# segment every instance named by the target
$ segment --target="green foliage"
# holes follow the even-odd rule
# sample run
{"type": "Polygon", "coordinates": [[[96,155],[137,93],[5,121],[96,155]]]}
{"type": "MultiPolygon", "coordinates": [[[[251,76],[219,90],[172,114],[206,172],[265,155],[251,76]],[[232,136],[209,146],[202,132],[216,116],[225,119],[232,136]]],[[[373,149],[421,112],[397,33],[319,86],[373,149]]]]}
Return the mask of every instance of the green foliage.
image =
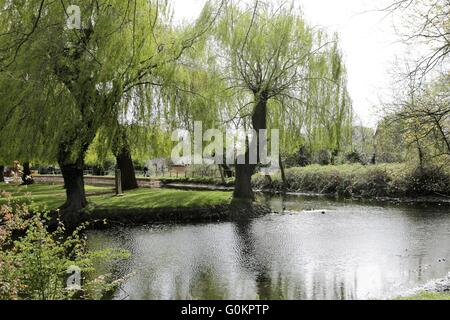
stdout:
{"type": "Polygon", "coordinates": [[[412,300],[416,301],[421,300],[439,300],[441,301],[446,300],[450,300],[450,293],[446,292],[433,292],[423,291],[418,293],[411,296],[399,297],[394,300],[412,300]]]}
{"type": "Polygon", "coordinates": [[[2,54],[0,58],[0,84],[2,88],[0,110],[7,117],[0,125],[2,136],[0,147],[5,162],[23,157],[38,159],[47,162],[80,160],[100,129],[107,132],[108,139],[113,140],[117,130],[131,116],[136,121],[149,119],[153,112],[155,97],[153,87],[164,87],[172,75],[175,63],[205,32],[210,24],[216,9],[212,3],[208,3],[195,24],[176,28],[172,24],[170,7],[166,1],[135,0],[131,1],[64,1],[50,2],[34,0],[23,3],[15,1],[1,1],[2,15],[0,22],[0,32],[2,36],[2,54]],[[80,6],[82,28],[71,30],[66,27],[66,10],[69,4],[80,6]]]}
{"type": "Polygon", "coordinates": [[[331,152],[342,149],[344,144],[351,144],[351,123],[353,116],[352,104],[347,91],[346,72],[339,46],[339,40],[337,36],[330,37],[324,32],[316,30],[307,24],[293,1],[278,3],[266,1],[253,1],[248,4],[229,4],[217,25],[216,32],[212,47],[218,49],[217,55],[223,65],[218,67],[229,87],[234,94],[230,108],[226,109],[231,119],[237,119],[234,124],[239,127],[248,127],[250,122],[249,117],[255,104],[262,99],[268,99],[268,128],[280,129],[281,149],[283,153],[292,154],[307,142],[311,152],[327,149],[331,152]]]}
{"type": "Polygon", "coordinates": [[[28,205],[19,204],[8,195],[2,194],[8,198],[8,202],[0,207],[0,299],[15,300],[19,299],[44,300],[89,299],[101,299],[104,294],[113,290],[120,284],[120,280],[113,280],[110,275],[93,276],[95,270],[94,265],[100,261],[106,263],[125,258],[129,255],[125,252],[114,250],[90,251],[86,250],[86,239],[82,232],[88,225],[81,226],[68,237],[63,225],[59,224],[55,232],[50,233],[47,228],[48,216],[37,212],[30,214],[28,205]],[[81,269],[82,281],[81,290],[68,290],[66,286],[67,276],[67,271],[72,265],[81,269]]]}
{"type": "MultiPolygon", "coordinates": [[[[431,167],[424,169],[417,168],[406,164],[398,164],[367,166],[356,165],[324,166],[314,165],[302,168],[291,168],[286,170],[287,186],[289,190],[297,192],[308,192],[324,194],[334,194],[339,196],[372,198],[379,197],[406,197],[450,195],[450,171],[437,167],[431,167]]],[[[283,189],[282,179],[278,174],[272,178],[272,183],[269,187],[267,180],[264,176],[258,175],[253,178],[253,185],[260,189],[271,187],[278,191],[283,189]]]]}
{"type": "Polygon", "coordinates": [[[402,162],[406,159],[407,151],[407,146],[404,139],[403,133],[405,129],[404,123],[401,122],[392,117],[386,117],[378,124],[378,128],[375,137],[375,147],[377,162],[382,163],[395,163],[402,162]]]}
{"type": "Polygon", "coordinates": [[[352,152],[346,154],[345,156],[346,162],[347,162],[351,164],[357,164],[355,163],[361,164],[365,164],[364,160],[362,159],[361,154],[356,151],[352,151],[352,152]]]}

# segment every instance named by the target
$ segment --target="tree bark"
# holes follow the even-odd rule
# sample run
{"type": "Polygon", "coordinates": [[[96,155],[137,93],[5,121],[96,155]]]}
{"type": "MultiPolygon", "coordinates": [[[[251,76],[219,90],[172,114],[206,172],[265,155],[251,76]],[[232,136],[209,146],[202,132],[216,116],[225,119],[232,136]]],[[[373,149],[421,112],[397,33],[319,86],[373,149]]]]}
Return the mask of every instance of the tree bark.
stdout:
{"type": "Polygon", "coordinates": [[[22,184],[25,185],[29,185],[34,183],[33,179],[32,178],[28,178],[26,177],[31,177],[31,172],[30,165],[28,161],[25,161],[23,165],[22,184]]]}
{"type": "Polygon", "coordinates": [[[2,165],[0,165],[0,182],[4,182],[5,181],[4,178],[4,166],[2,165]]]}
{"type": "Polygon", "coordinates": [[[222,184],[225,185],[226,183],[226,182],[223,169],[222,165],[218,165],[219,172],[221,177],[222,184]]]}
{"type": "Polygon", "coordinates": [[[66,202],[59,208],[61,211],[61,219],[67,229],[75,229],[82,221],[82,211],[87,205],[87,201],[85,192],[84,177],[83,175],[84,171],[84,157],[88,144],[81,150],[80,150],[75,159],[72,156],[71,150],[72,144],[60,144],[60,151],[58,157],[58,161],[64,180],[64,187],[66,191],[66,202]]]}
{"type": "MultiPolygon", "coordinates": [[[[251,202],[255,200],[255,197],[252,189],[251,180],[256,168],[256,164],[249,164],[250,154],[249,146],[247,144],[245,158],[245,164],[236,164],[236,172],[235,187],[233,195],[233,202],[251,202]]],[[[256,136],[252,138],[256,140],[257,150],[258,153],[257,158],[259,164],[259,130],[267,129],[267,107],[268,95],[264,92],[255,94],[256,105],[253,111],[252,122],[253,129],[256,130],[256,136]]]]}
{"type": "Polygon", "coordinates": [[[224,165],[222,166],[224,174],[226,178],[232,178],[233,176],[233,172],[231,168],[227,165],[224,165]]]}
{"type": "Polygon", "coordinates": [[[116,155],[117,167],[121,172],[122,190],[124,191],[136,189],[138,188],[138,184],[136,178],[135,171],[129,147],[126,145],[120,148],[120,152],[116,155]]]}
{"type": "Polygon", "coordinates": [[[62,212],[62,219],[67,228],[75,227],[79,225],[81,221],[81,210],[85,208],[87,204],[84,182],[83,171],[83,167],[80,167],[79,164],[68,164],[60,163],[60,167],[63,175],[66,192],[66,203],[60,208],[62,212]]]}
{"type": "Polygon", "coordinates": [[[284,166],[282,160],[281,153],[279,156],[279,163],[281,175],[282,181],[282,185],[283,191],[286,191],[287,189],[287,180],[286,178],[284,166]]]}
{"type": "Polygon", "coordinates": [[[236,165],[236,178],[234,191],[233,196],[235,202],[245,201],[246,202],[252,202],[255,198],[252,188],[251,183],[251,178],[254,172],[254,166],[250,165],[236,165]]]}
{"type": "Polygon", "coordinates": [[[420,169],[422,170],[424,167],[424,160],[425,156],[422,148],[419,142],[417,140],[417,145],[419,160],[420,169]]]}

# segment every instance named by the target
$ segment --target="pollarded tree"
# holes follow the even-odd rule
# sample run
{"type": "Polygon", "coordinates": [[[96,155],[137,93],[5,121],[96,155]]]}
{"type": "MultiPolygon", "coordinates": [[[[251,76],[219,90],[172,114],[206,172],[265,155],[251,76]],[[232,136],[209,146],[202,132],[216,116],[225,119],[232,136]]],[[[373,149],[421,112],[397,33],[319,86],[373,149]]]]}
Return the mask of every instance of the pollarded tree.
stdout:
{"type": "MultiPolygon", "coordinates": [[[[220,61],[224,66],[223,71],[231,88],[245,92],[252,103],[251,118],[251,128],[257,131],[267,129],[268,115],[268,104],[270,100],[300,100],[302,89],[306,89],[310,59],[329,44],[315,45],[313,30],[305,22],[300,15],[295,12],[293,2],[289,5],[284,4],[276,6],[264,1],[254,1],[253,6],[246,6],[242,3],[228,6],[217,28],[217,44],[221,51],[220,61]]],[[[251,178],[255,171],[257,165],[248,163],[249,157],[249,151],[247,147],[246,160],[246,165],[236,165],[236,180],[234,198],[239,201],[253,200],[254,196],[251,186],[251,178]]],[[[257,135],[254,142],[258,143],[257,135]]]]}

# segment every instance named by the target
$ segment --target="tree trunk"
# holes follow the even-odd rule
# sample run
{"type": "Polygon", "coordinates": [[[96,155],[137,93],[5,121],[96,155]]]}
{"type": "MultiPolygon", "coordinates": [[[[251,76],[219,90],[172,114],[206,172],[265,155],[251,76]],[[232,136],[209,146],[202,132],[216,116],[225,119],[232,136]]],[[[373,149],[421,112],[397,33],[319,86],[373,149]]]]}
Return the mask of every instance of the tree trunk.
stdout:
{"type": "MultiPolygon", "coordinates": [[[[234,202],[250,202],[254,201],[255,197],[252,189],[251,180],[256,168],[256,164],[249,164],[250,154],[249,146],[247,144],[245,158],[245,164],[236,164],[236,172],[235,187],[233,196],[234,202]]],[[[259,130],[267,129],[267,106],[268,96],[264,93],[259,93],[255,95],[256,105],[253,112],[252,119],[252,125],[254,130],[256,130],[256,136],[252,139],[256,139],[257,151],[258,152],[257,159],[259,164],[259,130]]]]}
{"type": "Polygon", "coordinates": [[[286,191],[287,189],[287,181],[285,173],[284,166],[282,160],[281,153],[279,156],[279,163],[281,175],[282,181],[282,185],[283,191],[286,191]]]}
{"type": "Polygon", "coordinates": [[[232,178],[233,176],[233,172],[231,168],[227,165],[224,164],[222,167],[224,172],[225,177],[228,178],[232,178]]]}
{"type": "Polygon", "coordinates": [[[136,178],[135,169],[133,163],[131,154],[130,145],[128,141],[128,136],[126,128],[122,126],[117,122],[118,131],[114,139],[113,152],[116,158],[117,165],[117,169],[121,170],[121,179],[122,191],[132,190],[138,188],[138,184],[136,178]]]}
{"type": "Polygon", "coordinates": [[[23,166],[22,183],[23,181],[22,185],[29,185],[34,183],[33,179],[28,177],[31,177],[31,171],[29,162],[27,161],[28,162],[24,162],[23,166]]]}
{"type": "Polygon", "coordinates": [[[255,198],[252,188],[251,182],[251,178],[254,172],[254,166],[248,165],[236,165],[236,178],[234,192],[233,197],[235,202],[242,202],[240,201],[248,202],[252,202],[255,198]]]}
{"type": "Polygon", "coordinates": [[[122,190],[124,191],[136,189],[138,188],[138,184],[136,179],[135,170],[132,159],[131,154],[129,147],[125,144],[120,150],[119,154],[116,155],[117,167],[121,172],[122,190]]]}
{"type": "Polygon", "coordinates": [[[0,165],[0,182],[4,182],[5,181],[4,178],[4,166],[2,165],[0,165]]]}
{"type": "Polygon", "coordinates": [[[64,184],[66,191],[66,203],[60,208],[62,212],[62,219],[68,229],[78,226],[81,221],[81,210],[85,208],[87,204],[84,182],[83,171],[83,161],[77,161],[77,163],[68,164],[64,163],[59,163],[64,180],[64,184]]]}
{"type": "Polygon", "coordinates": [[[423,150],[419,142],[417,140],[417,144],[419,160],[420,169],[422,170],[424,167],[424,158],[425,158],[423,150]]]}
{"type": "Polygon", "coordinates": [[[225,185],[226,183],[225,177],[224,175],[224,171],[222,165],[218,165],[219,172],[221,177],[222,184],[225,185]]]}

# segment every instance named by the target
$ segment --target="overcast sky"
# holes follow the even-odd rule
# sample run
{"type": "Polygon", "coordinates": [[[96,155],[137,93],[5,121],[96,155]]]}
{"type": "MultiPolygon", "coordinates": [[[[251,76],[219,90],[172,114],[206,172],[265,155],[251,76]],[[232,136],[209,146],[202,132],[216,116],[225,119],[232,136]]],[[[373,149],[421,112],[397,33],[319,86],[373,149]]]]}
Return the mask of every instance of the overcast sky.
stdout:
{"type": "MultiPolygon", "coordinates": [[[[338,32],[341,40],[341,47],[344,53],[345,61],[348,72],[348,84],[355,111],[358,117],[364,125],[374,127],[378,119],[377,107],[381,99],[387,98],[392,80],[389,74],[396,58],[403,55],[404,49],[399,44],[391,18],[384,13],[374,10],[382,7],[386,0],[295,0],[303,9],[304,15],[311,25],[325,28],[330,32],[338,32]]],[[[184,19],[191,20],[198,16],[205,0],[173,0],[175,19],[180,20],[184,19]]]]}

